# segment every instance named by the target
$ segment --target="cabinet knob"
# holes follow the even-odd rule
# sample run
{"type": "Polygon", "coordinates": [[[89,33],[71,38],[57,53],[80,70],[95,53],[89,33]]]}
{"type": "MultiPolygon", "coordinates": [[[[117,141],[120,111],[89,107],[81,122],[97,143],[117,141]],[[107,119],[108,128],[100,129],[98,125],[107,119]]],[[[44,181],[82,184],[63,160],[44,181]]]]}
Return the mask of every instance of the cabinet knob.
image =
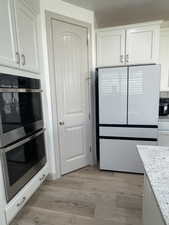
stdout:
{"type": "Polygon", "coordinates": [[[126,61],[128,64],[129,60],[129,55],[127,53],[126,57],[126,61]]]}
{"type": "Polygon", "coordinates": [[[38,180],[43,181],[46,176],[44,173],[41,178],[38,180]]]}
{"type": "Polygon", "coordinates": [[[124,56],[122,55],[120,55],[120,62],[123,63],[124,63],[124,56]]]}
{"type": "Polygon", "coordinates": [[[20,56],[19,52],[16,52],[16,63],[19,64],[20,64],[20,56]]]}
{"type": "Polygon", "coordinates": [[[65,124],[63,123],[65,122],[61,121],[60,120],[59,125],[63,126],[65,124]]]}
{"type": "Polygon", "coordinates": [[[24,203],[26,201],[26,197],[23,197],[21,201],[18,203],[17,202],[17,207],[21,207],[24,203]]]}
{"type": "Polygon", "coordinates": [[[26,61],[25,56],[24,54],[21,55],[22,63],[23,66],[26,65],[26,61]]]}

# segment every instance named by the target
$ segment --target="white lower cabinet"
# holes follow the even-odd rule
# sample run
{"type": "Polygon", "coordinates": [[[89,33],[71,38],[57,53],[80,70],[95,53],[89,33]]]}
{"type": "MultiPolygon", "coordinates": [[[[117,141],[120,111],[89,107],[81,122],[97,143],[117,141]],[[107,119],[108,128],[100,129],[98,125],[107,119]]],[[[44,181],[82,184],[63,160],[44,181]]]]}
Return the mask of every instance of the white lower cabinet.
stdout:
{"type": "Polygon", "coordinates": [[[9,224],[16,215],[22,208],[29,199],[37,189],[43,181],[44,181],[48,174],[48,166],[46,166],[28,183],[9,203],[8,203],[6,207],[6,214],[7,224],[9,224]]]}
{"type": "Polygon", "coordinates": [[[158,142],[159,146],[164,146],[169,147],[169,131],[160,131],[159,134],[158,142]]]}
{"type": "Polygon", "coordinates": [[[159,208],[158,205],[158,204],[154,196],[154,194],[151,188],[150,184],[146,175],[145,174],[144,185],[144,191],[143,208],[143,225],[165,225],[164,221],[159,208]]]}
{"type": "Polygon", "coordinates": [[[143,173],[144,171],[142,163],[136,148],[137,145],[155,145],[156,143],[157,142],[147,141],[128,140],[112,139],[100,139],[100,169],[106,170],[119,171],[124,172],[128,172],[143,173]]]}

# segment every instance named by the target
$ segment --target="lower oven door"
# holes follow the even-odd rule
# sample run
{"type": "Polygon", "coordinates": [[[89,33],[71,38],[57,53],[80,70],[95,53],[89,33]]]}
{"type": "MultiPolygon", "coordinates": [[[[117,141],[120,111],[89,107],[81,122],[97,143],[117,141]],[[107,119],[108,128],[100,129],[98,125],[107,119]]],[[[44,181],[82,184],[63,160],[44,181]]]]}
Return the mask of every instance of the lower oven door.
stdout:
{"type": "Polygon", "coordinates": [[[2,162],[4,172],[4,176],[6,192],[7,201],[9,202],[18,192],[41,168],[45,165],[46,161],[45,143],[44,138],[44,130],[42,130],[31,136],[23,140],[18,143],[12,145],[1,150],[2,152],[3,158],[2,156],[3,164],[2,162]]]}

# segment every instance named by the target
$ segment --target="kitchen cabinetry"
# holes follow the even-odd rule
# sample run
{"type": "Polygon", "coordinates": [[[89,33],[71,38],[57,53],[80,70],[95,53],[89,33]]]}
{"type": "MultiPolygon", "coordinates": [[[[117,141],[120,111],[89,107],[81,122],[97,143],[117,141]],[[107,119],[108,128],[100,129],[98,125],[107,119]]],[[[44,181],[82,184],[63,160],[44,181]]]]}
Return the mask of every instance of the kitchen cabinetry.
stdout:
{"type": "Polygon", "coordinates": [[[169,131],[159,131],[158,145],[160,146],[164,146],[169,147],[169,131]]]}
{"type": "Polygon", "coordinates": [[[158,63],[159,57],[159,45],[160,25],[161,21],[156,21],[158,22],[151,23],[139,24],[113,28],[103,29],[97,31],[97,67],[112,66],[118,65],[141,64],[145,64],[158,63]]]}
{"type": "Polygon", "coordinates": [[[36,7],[33,11],[34,4],[30,4],[25,0],[0,0],[0,30],[2,31],[0,37],[0,65],[18,69],[23,70],[34,73],[39,73],[39,64],[38,55],[39,51],[38,44],[38,33],[37,26],[38,10],[37,3],[40,1],[36,1],[36,7]]]}
{"type": "Polygon", "coordinates": [[[158,25],[150,25],[146,26],[143,26],[132,28],[127,29],[126,34],[126,54],[127,60],[126,62],[130,64],[143,64],[154,63],[158,63],[159,57],[159,44],[160,26],[158,25]]]}
{"type": "Polygon", "coordinates": [[[2,65],[16,68],[17,67],[18,67],[17,50],[17,46],[16,33],[14,21],[14,6],[13,1],[9,0],[0,0],[0,32],[1,30],[0,39],[0,65],[2,65]]]}
{"type": "Polygon", "coordinates": [[[122,65],[124,64],[125,46],[125,30],[117,29],[113,30],[100,32],[97,33],[97,64],[102,66],[113,65],[122,65]]]}
{"type": "Polygon", "coordinates": [[[161,86],[160,90],[163,91],[169,91],[169,59],[169,28],[162,28],[160,34],[160,59],[159,59],[161,66],[161,86]]]}
{"type": "Polygon", "coordinates": [[[30,182],[14,197],[8,204],[6,208],[6,216],[7,224],[9,224],[16,215],[22,208],[26,203],[32,195],[37,189],[43,181],[44,181],[48,174],[48,166],[46,166],[33,178],[32,178],[30,182]]]}
{"type": "Polygon", "coordinates": [[[144,185],[144,192],[143,209],[143,225],[154,225],[156,224],[161,225],[165,225],[164,221],[161,214],[160,210],[158,206],[155,198],[148,180],[147,176],[145,176],[144,185]]]}
{"type": "Polygon", "coordinates": [[[37,17],[36,12],[35,12],[29,8],[28,7],[23,0],[15,0],[16,18],[17,29],[18,39],[20,58],[20,65],[21,69],[26,70],[32,72],[39,73],[38,49],[37,21],[37,17]]]}

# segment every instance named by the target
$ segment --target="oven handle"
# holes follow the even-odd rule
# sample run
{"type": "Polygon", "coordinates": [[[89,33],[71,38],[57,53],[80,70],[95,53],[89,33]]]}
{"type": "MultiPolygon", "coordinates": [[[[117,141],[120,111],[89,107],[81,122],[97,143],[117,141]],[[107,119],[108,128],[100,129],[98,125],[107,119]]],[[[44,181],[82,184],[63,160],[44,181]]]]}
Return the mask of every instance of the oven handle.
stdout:
{"type": "Polygon", "coordinates": [[[0,88],[0,93],[14,93],[12,92],[17,93],[25,93],[32,92],[30,93],[37,92],[43,92],[43,90],[41,89],[31,89],[17,88],[0,88]]]}
{"type": "Polygon", "coordinates": [[[45,127],[44,129],[40,131],[25,139],[21,141],[19,141],[19,142],[7,147],[1,149],[1,151],[6,152],[8,152],[26,143],[35,138],[39,136],[45,132],[45,127]]]}

